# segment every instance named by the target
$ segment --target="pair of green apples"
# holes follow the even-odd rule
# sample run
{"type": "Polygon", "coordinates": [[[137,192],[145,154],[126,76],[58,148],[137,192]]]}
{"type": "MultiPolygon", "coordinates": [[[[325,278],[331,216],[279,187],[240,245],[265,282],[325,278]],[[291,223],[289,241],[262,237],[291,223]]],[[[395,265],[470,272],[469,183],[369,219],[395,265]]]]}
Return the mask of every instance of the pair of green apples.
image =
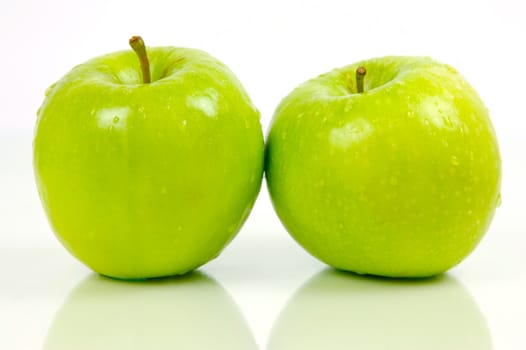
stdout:
{"type": "Polygon", "coordinates": [[[334,267],[359,273],[396,277],[425,277],[443,272],[457,264],[473,250],[486,231],[500,200],[501,162],[496,137],[486,107],[472,87],[452,67],[423,57],[386,57],[364,61],[334,70],[304,83],[282,100],[274,115],[265,146],[259,114],[239,81],[225,65],[200,50],[171,47],[146,48],[139,36],[129,40],[137,55],[131,50],[100,56],[74,68],[48,90],[38,114],[34,143],[34,165],[37,187],[51,226],[62,243],[76,257],[99,274],[125,279],[140,279],[187,273],[216,257],[240,229],[249,214],[259,192],[264,171],[274,208],[290,235],[312,255],[334,267]]]}

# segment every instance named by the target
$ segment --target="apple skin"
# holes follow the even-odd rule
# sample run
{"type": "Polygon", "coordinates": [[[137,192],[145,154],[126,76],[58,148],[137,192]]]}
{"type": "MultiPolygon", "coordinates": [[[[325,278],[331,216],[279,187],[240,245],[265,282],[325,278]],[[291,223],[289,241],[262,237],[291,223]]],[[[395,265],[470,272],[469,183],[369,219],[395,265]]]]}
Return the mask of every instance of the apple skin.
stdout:
{"type": "Polygon", "coordinates": [[[368,274],[396,277],[424,277],[441,273],[456,265],[472,251],[484,235],[500,202],[501,162],[496,136],[486,108],[476,92],[454,68],[425,57],[384,57],[364,61],[334,70],[304,83],[282,100],[275,113],[269,129],[266,153],[266,175],[269,192],[277,214],[292,237],[312,255],[335,268],[368,274]],[[357,93],[355,71],[360,66],[366,67],[365,92],[357,93]]]}
{"type": "Polygon", "coordinates": [[[39,111],[34,140],[34,170],[39,194],[52,227],[61,242],[76,257],[98,273],[116,278],[137,279],[182,274],[194,269],[214,258],[237,233],[249,214],[260,188],[263,170],[264,144],[259,115],[239,81],[225,65],[204,52],[193,49],[169,47],[148,48],[152,80],[152,84],[143,84],[139,63],[134,51],[122,51],[96,58],[76,67],[50,88],[39,111]]]}

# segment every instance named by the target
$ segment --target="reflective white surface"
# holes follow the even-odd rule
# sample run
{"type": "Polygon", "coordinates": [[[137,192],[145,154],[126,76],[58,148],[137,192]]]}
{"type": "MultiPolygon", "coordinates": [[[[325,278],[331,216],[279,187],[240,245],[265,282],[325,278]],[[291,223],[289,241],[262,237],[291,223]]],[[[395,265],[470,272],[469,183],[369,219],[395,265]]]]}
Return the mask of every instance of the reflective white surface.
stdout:
{"type": "Polygon", "coordinates": [[[524,108],[526,5],[521,0],[455,1],[299,1],[244,2],[235,0],[183,2],[94,1],[81,4],[59,0],[23,0],[0,3],[0,29],[3,34],[0,68],[2,72],[0,126],[0,349],[143,349],[147,348],[216,349],[383,349],[387,340],[392,349],[526,349],[526,220],[526,136],[526,117],[524,108]],[[100,54],[126,48],[129,35],[141,34],[150,45],[176,45],[202,48],[225,62],[238,75],[262,113],[262,125],[266,130],[276,104],[297,84],[324,71],[362,59],[389,54],[428,55],[455,66],[479,92],[488,107],[498,136],[503,160],[502,203],[487,234],[473,254],[443,277],[424,281],[393,281],[336,273],[305,253],[286,233],[273,211],[264,185],[246,226],[222,254],[193,276],[133,284],[98,277],[69,255],[52,234],[39,202],[33,179],[31,160],[32,131],[36,111],[43,98],[44,89],[75,65],[100,54]]]}
{"type": "Polygon", "coordinates": [[[452,277],[447,275],[431,279],[417,280],[395,280],[360,276],[328,269],[316,275],[303,286],[290,299],[275,323],[269,339],[268,350],[295,349],[322,349],[329,345],[331,349],[347,349],[351,347],[361,349],[430,349],[486,350],[493,349],[490,334],[484,317],[465,288],[452,277]]]}
{"type": "Polygon", "coordinates": [[[183,277],[153,280],[145,282],[129,282],[114,280],[96,275],[90,275],[77,285],[57,312],[47,334],[44,349],[48,350],[69,349],[146,349],[150,348],[161,349],[240,349],[244,350],[257,349],[255,340],[239,309],[224,289],[215,281],[203,274],[195,273],[183,277]]]}

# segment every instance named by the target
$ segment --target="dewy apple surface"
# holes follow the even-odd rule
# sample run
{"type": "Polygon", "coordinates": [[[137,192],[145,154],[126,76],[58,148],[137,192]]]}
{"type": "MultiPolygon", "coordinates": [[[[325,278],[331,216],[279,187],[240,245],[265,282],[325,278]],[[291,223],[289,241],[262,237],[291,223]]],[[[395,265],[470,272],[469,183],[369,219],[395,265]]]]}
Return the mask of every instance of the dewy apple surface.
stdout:
{"type": "Polygon", "coordinates": [[[125,279],[137,279],[183,274],[198,267],[215,258],[240,229],[251,211],[262,181],[264,146],[259,113],[239,81],[223,63],[200,50],[170,47],[156,47],[145,49],[141,37],[132,37],[130,43],[139,56],[139,60],[131,50],[118,52],[95,58],[74,68],[50,88],[38,114],[34,143],[34,161],[36,182],[45,211],[58,238],[70,252],[96,272],[109,276],[125,279]]]}
{"type": "Polygon", "coordinates": [[[426,277],[441,273],[458,264],[475,248],[487,230],[500,201],[501,159],[496,137],[487,109],[476,92],[454,68],[428,58],[393,56],[367,60],[323,74],[302,84],[285,97],[277,108],[267,137],[266,177],[273,203],[280,218],[293,238],[315,257],[334,267],[359,273],[395,277],[426,277]]]}

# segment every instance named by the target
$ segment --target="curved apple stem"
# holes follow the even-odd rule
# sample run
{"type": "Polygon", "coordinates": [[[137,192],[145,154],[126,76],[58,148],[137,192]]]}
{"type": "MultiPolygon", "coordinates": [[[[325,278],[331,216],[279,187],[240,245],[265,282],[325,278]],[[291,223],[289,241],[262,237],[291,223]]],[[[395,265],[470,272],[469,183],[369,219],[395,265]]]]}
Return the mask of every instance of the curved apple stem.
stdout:
{"type": "Polygon", "coordinates": [[[147,54],[145,44],[141,36],[133,36],[129,39],[129,43],[131,47],[137,55],[139,59],[143,78],[143,83],[147,84],[151,82],[150,68],[147,54]]]}
{"type": "Polygon", "coordinates": [[[364,66],[361,66],[356,69],[356,81],[357,91],[358,93],[362,93],[364,90],[364,78],[366,74],[366,70],[364,66]]]}

